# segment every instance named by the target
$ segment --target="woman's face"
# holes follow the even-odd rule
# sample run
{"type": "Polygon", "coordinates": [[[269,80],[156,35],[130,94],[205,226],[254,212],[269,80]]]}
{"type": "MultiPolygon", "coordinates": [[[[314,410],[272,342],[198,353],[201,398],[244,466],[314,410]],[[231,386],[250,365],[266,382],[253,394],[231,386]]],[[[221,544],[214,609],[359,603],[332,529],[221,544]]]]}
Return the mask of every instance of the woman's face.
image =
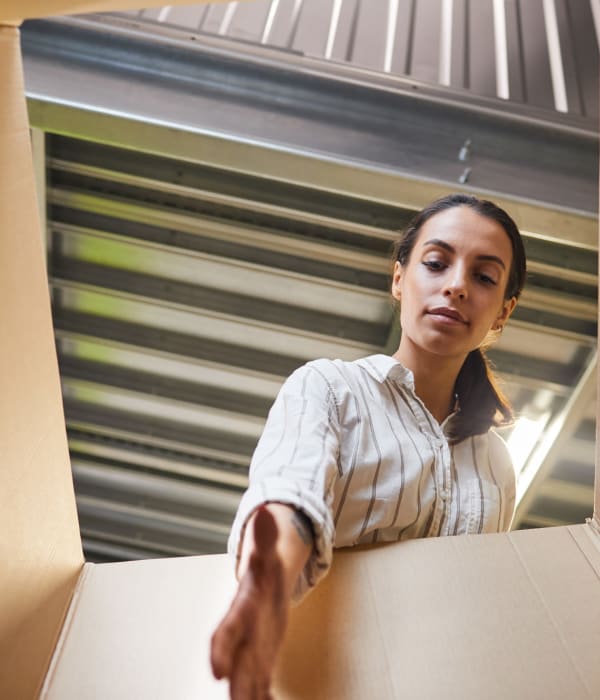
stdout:
{"type": "Polygon", "coordinates": [[[402,330],[401,349],[422,351],[446,357],[464,357],[480,345],[490,330],[505,324],[516,303],[516,299],[504,300],[512,259],[512,248],[509,236],[500,224],[479,214],[467,206],[457,206],[434,215],[421,227],[407,265],[395,264],[392,293],[401,303],[400,319],[402,330]]]}

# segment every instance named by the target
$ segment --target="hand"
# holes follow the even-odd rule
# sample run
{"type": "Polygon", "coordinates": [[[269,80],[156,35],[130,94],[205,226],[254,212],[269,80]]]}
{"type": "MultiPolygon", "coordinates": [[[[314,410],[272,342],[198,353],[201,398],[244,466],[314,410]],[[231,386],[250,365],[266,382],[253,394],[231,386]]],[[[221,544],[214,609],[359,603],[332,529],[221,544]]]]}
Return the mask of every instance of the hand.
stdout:
{"type": "Polygon", "coordinates": [[[289,602],[286,592],[283,567],[276,550],[278,531],[276,521],[265,507],[258,509],[253,521],[255,546],[250,556],[247,570],[241,578],[237,592],[229,610],[214,633],[211,642],[211,662],[215,678],[230,678],[230,700],[271,700],[270,685],[277,654],[285,632],[289,602]]]}

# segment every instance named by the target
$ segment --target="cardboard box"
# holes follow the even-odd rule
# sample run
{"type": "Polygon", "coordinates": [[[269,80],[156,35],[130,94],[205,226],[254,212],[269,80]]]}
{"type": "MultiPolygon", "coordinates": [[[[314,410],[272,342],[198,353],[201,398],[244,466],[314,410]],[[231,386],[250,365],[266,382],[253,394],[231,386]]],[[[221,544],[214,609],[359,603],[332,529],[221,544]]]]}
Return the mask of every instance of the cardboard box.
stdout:
{"type": "MultiPolygon", "coordinates": [[[[2,97],[0,104],[0,292],[2,341],[0,345],[0,492],[2,496],[0,555],[0,698],[18,700],[38,697],[65,700],[155,698],[227,698],[227,685],[212,680],[208,660],[208,641],[235,588],[231,563],[225,555],[97,565],[84,564],[75,507],[35,195],[17,28],[16,18],[51,12],[115,9],[119,2],[7,1],[0,7],[0,64],[2,97]]],[[[450,699],[597,700],[600,696],[600,478],[596,467],[596,514],[588,524],[543,530],[407,542],[375,549],[337,553],[331,574],[292,614],[289,631],[276,676],[276,699],[345,700],[446,697],[450,699]]],[[[140,7],[163,3],[141,0],[140,7]]]]}

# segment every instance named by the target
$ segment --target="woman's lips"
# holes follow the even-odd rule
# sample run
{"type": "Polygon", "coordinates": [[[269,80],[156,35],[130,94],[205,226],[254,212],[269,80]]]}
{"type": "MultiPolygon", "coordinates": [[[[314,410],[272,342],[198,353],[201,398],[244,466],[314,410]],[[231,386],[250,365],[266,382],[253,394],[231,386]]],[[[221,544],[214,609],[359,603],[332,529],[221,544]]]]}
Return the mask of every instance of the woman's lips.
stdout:
{"type": "Polygon", "coordinates": [[[465,325],[469,323],[458,310],[447,307],[436,307],[427,311],[427,314],[433,317],[438,321],[450,325],[465,325]]]}

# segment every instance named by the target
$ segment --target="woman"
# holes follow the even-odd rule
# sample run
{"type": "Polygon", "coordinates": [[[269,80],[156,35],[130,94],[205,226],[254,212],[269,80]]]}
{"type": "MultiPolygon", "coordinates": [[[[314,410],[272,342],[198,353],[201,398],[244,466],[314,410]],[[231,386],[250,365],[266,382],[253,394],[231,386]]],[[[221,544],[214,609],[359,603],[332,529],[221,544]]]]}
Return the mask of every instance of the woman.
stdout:
{"type": "Polygon", "coordinates": [[[290,601],[317,583],[330,566],[332,547],[422,537],[508,530],[514,510],[515,476],[505,445],[492,428],[511,420],[511,409],[498,389],[481,348],[497,337],[514,309],[525,280],[525,254],[519,231],[510,217],[493,203],[457,193],[432,203],[417,215],[396,247],[391,291],[400,308],[401,340],[394,357],[377,355],[353,362],[318,360],[300,368],[285,382],[270,413],[252,461],[250,485],[240,504],[230,539],[230,549],[238,555],[239,589],[230,609],[213,636],[211,656],[215,676],[230,678],[231,698],[269,698],[270,677],[285,628],[290,601]]]}

